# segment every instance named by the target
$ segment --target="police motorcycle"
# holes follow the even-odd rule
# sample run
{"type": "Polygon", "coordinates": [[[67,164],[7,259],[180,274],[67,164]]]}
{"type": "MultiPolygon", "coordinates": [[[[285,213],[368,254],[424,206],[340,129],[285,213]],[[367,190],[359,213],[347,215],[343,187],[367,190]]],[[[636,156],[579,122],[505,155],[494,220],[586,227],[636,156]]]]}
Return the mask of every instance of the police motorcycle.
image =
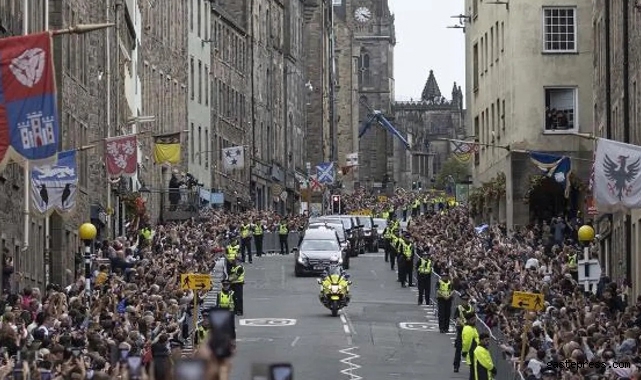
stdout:
{"type": "Polygon", "coordinates": [[[337,256],[332,256],[330,264],[326,269],[322,278],[317,279],[317,282],[320,286],[320,293],[319,297],[320,301],[326,308],[330,310],[333,317],[338,316],[338,311],[342,309],[348,305],[351,299],[349,286],[353,283],[349,280],[350,275],[345,272],[340,264],[337,256]]]}

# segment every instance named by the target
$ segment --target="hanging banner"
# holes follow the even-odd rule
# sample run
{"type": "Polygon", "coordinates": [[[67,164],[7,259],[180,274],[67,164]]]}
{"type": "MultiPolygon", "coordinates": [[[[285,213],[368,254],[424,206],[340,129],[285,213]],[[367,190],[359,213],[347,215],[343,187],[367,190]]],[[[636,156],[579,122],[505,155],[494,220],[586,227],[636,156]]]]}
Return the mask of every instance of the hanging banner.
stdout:
{"type": "Polygon", "coordinates": [[[24,36],[0,38],[0,167],[7,162],[10,157],[18,162],[28,160],[37,165],[55,164],[59,139],[59,125],[56,102],[57,94],[53,66],[51,33],[46,32],[24,36]]]}
{"type": "Polygon", "coordinates": [[[58,161],[56,165],[33,166],[31,172],[31,185],[32,211],[37,214],[47,216],[56,211],[62,214],[72,211],[76,205],[78,178],[77,171],[76,150],[57,153],[58,161]]]}
{"type": "Polygon", "coordinates": [[[179,164],[181,159],[181,136],[180,131],[176,133],[168,134],[154,137],[154,162],[157,164],[163,164],[167,163],[173,165],[179,164]]]}
{"type": "Polygon", "coordinates": [[[137,173],[137,135],[126,135],[105,140],[105,159],[107,174],[113,178],[122,176],[131,177],[137,173]]]}

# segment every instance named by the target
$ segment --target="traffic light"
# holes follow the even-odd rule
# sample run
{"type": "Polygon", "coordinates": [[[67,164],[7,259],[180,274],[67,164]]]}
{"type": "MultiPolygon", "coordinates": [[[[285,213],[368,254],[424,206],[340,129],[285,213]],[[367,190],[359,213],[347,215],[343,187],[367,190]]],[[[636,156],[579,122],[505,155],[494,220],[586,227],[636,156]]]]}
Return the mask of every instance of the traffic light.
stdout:
{"type": "Polygon", "coordinates": [[[333,195],[332,198],[332,213],[335,214],[341,214],[341,200],[340,195],[333,195]]]}

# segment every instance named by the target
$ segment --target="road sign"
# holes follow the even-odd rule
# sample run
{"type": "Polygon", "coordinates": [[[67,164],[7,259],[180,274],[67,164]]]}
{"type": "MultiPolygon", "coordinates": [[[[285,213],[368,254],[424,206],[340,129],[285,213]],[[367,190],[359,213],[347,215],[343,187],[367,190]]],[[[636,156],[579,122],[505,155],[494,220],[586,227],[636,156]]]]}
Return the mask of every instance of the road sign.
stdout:
{"type": "Polygon", "coordinates": [[[600,281],[602,272],[599,260],[595,259],[590,260],[578,260],[578,282],[581,283],[586,281],[590,283],[597,283],[600,281]],[[586,264],[588,267],[589,276],[586,276],[586,264]]]}
{"type": "Polygon", "coordinates": [[[416,322],[403,322],[398,324],[401,329],[407,330],[418,331],[434,331],[438,330],[438,325],[434,323],[416,322]]]}
{"type": "Polygon", "coordinates": [[[238,323],[242,326],[263,327],[277,327],[292,326],[296,324],[296,319],[272,318],[260,318],[256,319],[241,319],[238,323]]]}
{"type": "Polygon", "coordinates": [[[540,311],[544,309],[544,298],[543,294],[538,293],[534,293],[515,291],[512,297],[512,307],[532,311],[540,311]]]}
{"type": "Polygon", "coordinates": [[[181,274],[181,290],[210,290],[212,287],[211,278],[211,274],[198,274],[191,273],[187,274],[181,274]]]}

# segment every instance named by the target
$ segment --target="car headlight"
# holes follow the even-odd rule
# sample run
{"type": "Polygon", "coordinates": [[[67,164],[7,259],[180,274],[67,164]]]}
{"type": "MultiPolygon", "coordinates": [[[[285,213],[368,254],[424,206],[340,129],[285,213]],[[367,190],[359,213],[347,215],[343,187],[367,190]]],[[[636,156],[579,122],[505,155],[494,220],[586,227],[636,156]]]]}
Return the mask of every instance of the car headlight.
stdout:
{"type": "Polygon", "coordinates": [[[333,293],[337,293],[341,290],[340,289],[339,285],[331,285],[330,290],[333,293]]]}
{"type": "Polygon", "coordinates": [[[308,259],[303,253],[299,253],[298,262],[301,264],[306,264],[308,259]]]}

